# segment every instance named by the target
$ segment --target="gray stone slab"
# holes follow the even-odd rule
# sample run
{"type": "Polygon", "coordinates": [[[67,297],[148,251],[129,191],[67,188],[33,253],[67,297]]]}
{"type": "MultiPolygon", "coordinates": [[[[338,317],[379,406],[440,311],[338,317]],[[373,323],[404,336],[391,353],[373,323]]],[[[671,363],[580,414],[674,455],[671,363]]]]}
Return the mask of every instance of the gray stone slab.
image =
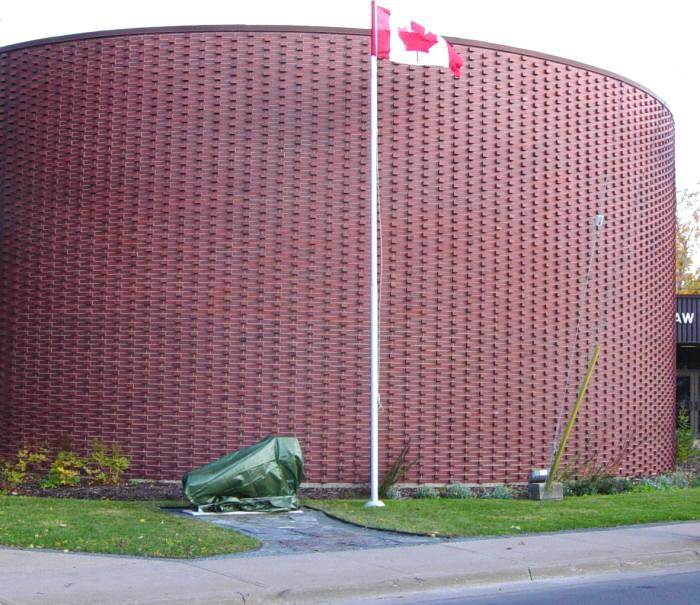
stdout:
{"type": "Polygon", "coordinates": [[[330,517],[319,511],[305,508],[303,513],[278,513],[247,515],[209,515],[196,518],[252,536],[262,541],[262,547],[256,551],[234,555],[238,557],[253,557],[288,554],[341,551],[345,550],[383,548],[408,545],[439,543],[442,539],[425,536],[415,536],[387,531],[372,530],[339,521],[330,517]]]}
{"type": "Polygon", "coordinates": [[[528,498],[532,500],[542,501],[543,500],[562,500],[564,496],[563,484],[555,481],[548,490],[545,483],[528,483],[528,498]]]}

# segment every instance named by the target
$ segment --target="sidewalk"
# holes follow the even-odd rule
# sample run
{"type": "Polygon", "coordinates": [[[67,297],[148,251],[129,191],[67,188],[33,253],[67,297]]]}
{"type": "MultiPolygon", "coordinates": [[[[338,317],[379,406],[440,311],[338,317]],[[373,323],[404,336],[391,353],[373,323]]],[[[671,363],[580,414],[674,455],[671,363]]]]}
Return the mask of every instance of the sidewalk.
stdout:
{"type": "Polygon", "coordinates": [[[516,537],[451,541],[438,544],[266,557],[223,557],[184,561],[150,560],[122,557],[0,549],[0,604],[61,604],[82,605],[90,603],[188,604],[259,603],[328,603],[335,599],[434,589],[438,587],[535,580],[557,577],[592,575],[613,572],[646,570],[677,566],[700,565],[700,522],[690,522],[616,529],[516,537]]]}

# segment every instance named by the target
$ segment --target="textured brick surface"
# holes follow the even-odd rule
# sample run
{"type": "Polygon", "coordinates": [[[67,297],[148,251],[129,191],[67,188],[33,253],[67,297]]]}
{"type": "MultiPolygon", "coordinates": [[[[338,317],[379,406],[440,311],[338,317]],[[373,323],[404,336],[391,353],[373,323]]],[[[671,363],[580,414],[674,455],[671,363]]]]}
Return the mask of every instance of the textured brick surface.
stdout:
{"type": "MultiPolygon", "coordinates": [[[[367,37],[357,33],[233,31],[146,34],[82,39],[0,51],[0,387],[3,454],[26,442],[68,443],[81,450],[94,438],[119,442],[133,456],[135,476],[174,478],[193,466],[273,432],[297,435],[306,453],[308,480],[362,482],[368,478],[367,37]]],[[[672,116],[656,98],[631,84],[593,70],[507,50],[457,44],[466,64],[461,81],[436,68],[380,64],[382,271],[382,360],[381,467],[392,461],[408,438],[420,460],[408,479],[422,481],[523,481],[530,467],[547,461],[568,365],[572,367],[569,401],[597,333],[602,340],[602,356],[571,443],[573,455],[619,461],[621,473],[665,471],[673,462],[674,332],[674,161],[672,116]],[[609,178],[603,230],[586,305],[580,305],[596,209],[604,174],[609,178]],[[580,306],[582,355],[570,358],[580,306]]]]}

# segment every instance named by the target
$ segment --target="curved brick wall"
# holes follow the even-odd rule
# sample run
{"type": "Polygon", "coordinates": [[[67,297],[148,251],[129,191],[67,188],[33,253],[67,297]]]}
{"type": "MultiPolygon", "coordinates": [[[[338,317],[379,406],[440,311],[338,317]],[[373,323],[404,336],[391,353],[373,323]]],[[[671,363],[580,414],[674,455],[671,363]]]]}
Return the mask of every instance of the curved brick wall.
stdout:
{"type": "MultiPolygon", "coordinates": [[[[367,39],[360,31],[179,30],[84,36],[0,49],[0,276],[0,387],[3,454],[26,442],[68,443],[80,450],[94,438],[120,442],[133,456],[135,476],[173,478],[192,467],[273,432],[298,435],[306,452],[309,482],[364,482],[368,478],[367,39]]],[[[589,301],[582,315],[581,342],[587,351],[599,331],[603,353],[572,441],[571,453],[616,463],[624,474],[663,471],[673,462],[674,341],[674,161],[672,116],[656,97],[619,77],[533,53],[466,42],[456,44],[467,68],[461,81],[442,70],[380,64],[381,182],[383,238],[381,467],[386,467],[407,439],[420,459],[409,481],[524,481],[529,468],[548,460],[589,254],[593,220],[604,173],[609,184],[589,301]]],[[[577,377],[586,362],[573,359],[577,377]]]]}

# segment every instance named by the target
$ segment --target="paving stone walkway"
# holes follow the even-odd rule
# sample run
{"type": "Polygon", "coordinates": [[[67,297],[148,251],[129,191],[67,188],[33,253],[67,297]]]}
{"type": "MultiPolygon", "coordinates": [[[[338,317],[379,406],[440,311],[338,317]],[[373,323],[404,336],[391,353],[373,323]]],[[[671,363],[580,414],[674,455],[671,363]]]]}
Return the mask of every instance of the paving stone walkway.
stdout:
{"type": "Polygon", "coordinates": [[[265,514],[227,515],[207,515],[194,517],[254,537],[262,542],[262,547],[258,550],[229,556],[243,557],[338,551],[440,543],[446,540],[424,536],[415,536],[359,527],[336,520],[319,511],[304,508],[302,513],[286,513],[282,512],[265,514]]]}

